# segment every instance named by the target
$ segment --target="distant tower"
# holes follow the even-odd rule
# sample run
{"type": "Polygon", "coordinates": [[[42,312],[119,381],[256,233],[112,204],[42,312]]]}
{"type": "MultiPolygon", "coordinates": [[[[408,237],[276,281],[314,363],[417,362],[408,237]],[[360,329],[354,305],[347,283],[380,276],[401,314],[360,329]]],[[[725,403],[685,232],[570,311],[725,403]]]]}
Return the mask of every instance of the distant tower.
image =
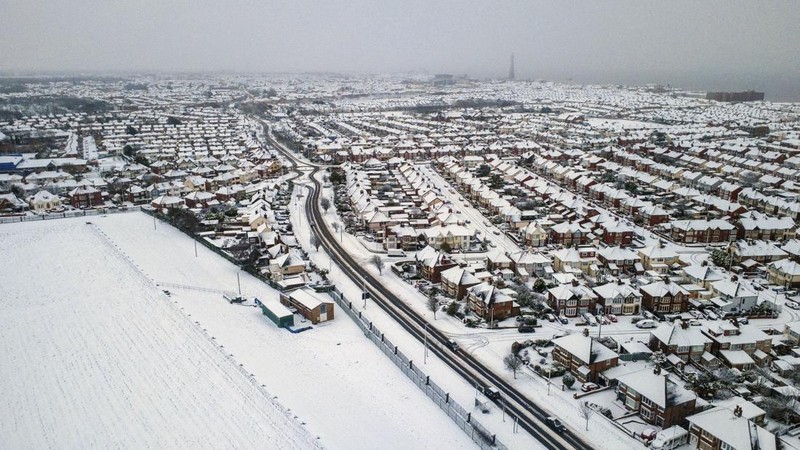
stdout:
{"type": "Polygon", "coordinates": [[[515,78],[515,73],[514,58],[514,54],[512,53],[511,55],[509,72],[508,76],[508,80],[514,80],[515,78]]]}

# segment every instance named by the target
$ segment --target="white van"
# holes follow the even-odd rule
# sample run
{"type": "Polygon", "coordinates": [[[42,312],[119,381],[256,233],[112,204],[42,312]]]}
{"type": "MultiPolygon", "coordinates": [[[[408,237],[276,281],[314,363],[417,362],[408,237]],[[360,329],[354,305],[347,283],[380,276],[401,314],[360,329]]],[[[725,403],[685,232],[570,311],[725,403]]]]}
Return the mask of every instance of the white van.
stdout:
{"type": "Polygon", "coordinates": [[[689,440],[689,434],[687,430],[677,425],[658,432],[650,445],[650,449],[661,450],[671,450],[681,446],[687,444],[689,440]]]}
{"type": "Polygon", "coordinates": [[[387,255],[390,257],[405,257],[406,255],[404,251],[400,249],[391,249],[387,250],[387,255]]]}
{"type": "Polygon", "coordinates": [[[637,328],[655,328],[657,327],[657,323],[653,320],[649,319],[645,319],[640,321],[635,324],[637,328]]]}

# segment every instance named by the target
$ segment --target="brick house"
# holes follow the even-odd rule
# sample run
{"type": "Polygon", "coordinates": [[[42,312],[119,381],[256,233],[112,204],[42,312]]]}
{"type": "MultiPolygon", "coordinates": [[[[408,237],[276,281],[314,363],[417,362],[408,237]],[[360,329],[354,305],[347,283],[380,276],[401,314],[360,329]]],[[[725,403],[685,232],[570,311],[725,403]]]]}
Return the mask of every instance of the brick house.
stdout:
{"type": "Polygon", "coordinates": [[[79,186],[69,192],[68,197],[71,205],[76,208],[87,208],[95,206],[99,206],[103,204],[102,195],[99,190],[91,186],[79,186]]]}
{"type": "Polygon", "coordinates": [[[679,425],[690,415],[694,412],[696,404],[696,394],[678,384],[661,373],[659,366],[654,371],[646,369],[621,376],[617,379],[617,399],[622,402],[628,410],[638,411],[639,416],[646,422],[664,428],[679,425]]]}
{"type": "Polygon", "coordinates": [[[737,325],[731,322],[721,322],[712,324],[701,332],[712,341],[711,351],[730,367],[742,370],[747,370],[755,367],[768,365],[771,359],[770,354],[772,347],[772,337],[756,327],[747,325],[737,325]]]}
{"type": "Polygon", "coordinates": [[[467,294],[467,302],[469,309],[485,320],[499,320],[519,315],[520,311],[520,306],[509,296],[503,293],[497,288],[485,282],[483,282],[468,289],[467,294]]]}
{"type": "Polygon", "coordinates": [[[443,271],[458,265],[450,259],[447,255],[436,250],[433,247],[427,246],[415,255],[418,270],[422,277],[432,283],[437,283],[441,282],[441,274],[443,271]]]}
{"type": "Polygon", "coordinates": [[[556,310],[556,314],[562,314],[569,317],[575,317],[586,312],[594,314],[596,310],[596,300],[597,296],[592,290],[586,286],[574,282],[571,284],[563,284],[548,290],[548,302],[550,307],[556,310]]]}
{"type": "Polygon", "coordinates": [[[744,399],[737,399],[736,403],[723,406],[718,406],[687,417],[689,424],[689,445],[693,448],[698,448],[703,450],[760,449],[774,449],[778,448],[775,435],[771,433],[762,427],[764,411],[744,399]],[[757,447],[752,446],[755,442],[757,447]]]}
{"type": "Polygon", "coordinates": [[[654,312],[666,313],[671,312],[685,312],[688,308],[688,304],[689,292],[678,284],[667,279],[639,287],[642,295],[642,307],[647,310],[654,312]]]}
{"type": "Polygon", "coordinates": [[[734,242],[737,238],[737,234],[736,227],[725,220],[718,219],[712,220],[686,220],[672,221],[670,224],[670,234],[673,241],[683,243],[713,243],[734,242]]]}
{"type": "Polygon", "coordinates": [[[446,295],[448,295],[459,301],[466,295],[468,289],[480,283],[480,280],[477,278],[465,268],[455,266],[441,272],[441,279],[442,289],[446,295]]]}
{"type": "Polygon", "coordinates": [[[691,327],[684,321],[677,321],[673,323],[662,323],[654,330],[650,332],[649,348],[654,351],[661,351],[665,355],[675,355],[685,363],[690,361],[701,362],[702,356],[707,352],[711,352],[712,348],[712,341],[700,331],[699,327],[691,327]]]}
{"type": "Polygon", "coordinates": [[[304,287],[281,295],[280,300],[282,304],[293,307],[302,315],[314,324],[327,321],[334,319],[334,302],[329,298],[316,292],[309,288],[304,287]]]}
{"type": "Polygon", "coordinates": [[[552,354],[554,361],[564,366],[581,382],[597,382],[598,374],[618,364],[619,355],[614,351],[596,341],[591,337],[578,333],[574,333],[553,340],[554,348],[552,354]]]}

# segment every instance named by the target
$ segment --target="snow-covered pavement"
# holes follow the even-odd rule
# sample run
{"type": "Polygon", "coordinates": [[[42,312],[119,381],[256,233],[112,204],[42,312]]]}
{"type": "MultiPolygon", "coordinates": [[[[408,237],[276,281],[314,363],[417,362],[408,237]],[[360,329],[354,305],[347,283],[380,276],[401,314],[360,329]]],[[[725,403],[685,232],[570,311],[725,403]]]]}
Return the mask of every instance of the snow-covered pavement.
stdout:
{"type": "MultiPolygon", "coordinates": [[[[202,329],[194,324],[93,226],[83,218],[5,225],[0,228],[0,288],[0,341],[3,347],[0,362],[0,383],[4,396],[0,412],[0,448],[304,448],[315,448],[318,441],[227,355],[202,329]]],[[[142,219],[152,230],[152,223],[140,213],[106,219],[128,229],[133,218],[142,219]]]]}

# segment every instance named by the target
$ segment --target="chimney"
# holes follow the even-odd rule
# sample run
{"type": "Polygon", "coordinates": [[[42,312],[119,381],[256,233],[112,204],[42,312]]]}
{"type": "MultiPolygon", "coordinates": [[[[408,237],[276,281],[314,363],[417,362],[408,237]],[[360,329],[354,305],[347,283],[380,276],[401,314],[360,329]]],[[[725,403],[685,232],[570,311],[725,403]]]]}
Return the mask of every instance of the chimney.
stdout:
{"type": "Polygon", "coordinates": [[[702,260],[701,266],[704,267],[708,266],[708,262],[709,261],[705,260],[703,262],[702,260]]]}
{"type": "Polygon", "coordinates": [[[738,281],[738,279],[737,275],[732,275],[731,277],[731,281],[734,282],[738,281]]]}
{"type": "Polygon", "coordinates": [[[656,375],[660,375],[661,373],[661,367],[657,362],[654,368],[654,374],[656,375]]]}
{"type": "Polygon", "coordinates": [[[573,279],[572,282],[571,281],[573,287],[577,287],[579,284],[577,279],[573,279]]]}
{"type": "Polygon", "coordinates": [[[735,417],[742,417],[743,410],[741,406],[739,405],[738,405],[734,408],[733,412],[735,417]]]}

